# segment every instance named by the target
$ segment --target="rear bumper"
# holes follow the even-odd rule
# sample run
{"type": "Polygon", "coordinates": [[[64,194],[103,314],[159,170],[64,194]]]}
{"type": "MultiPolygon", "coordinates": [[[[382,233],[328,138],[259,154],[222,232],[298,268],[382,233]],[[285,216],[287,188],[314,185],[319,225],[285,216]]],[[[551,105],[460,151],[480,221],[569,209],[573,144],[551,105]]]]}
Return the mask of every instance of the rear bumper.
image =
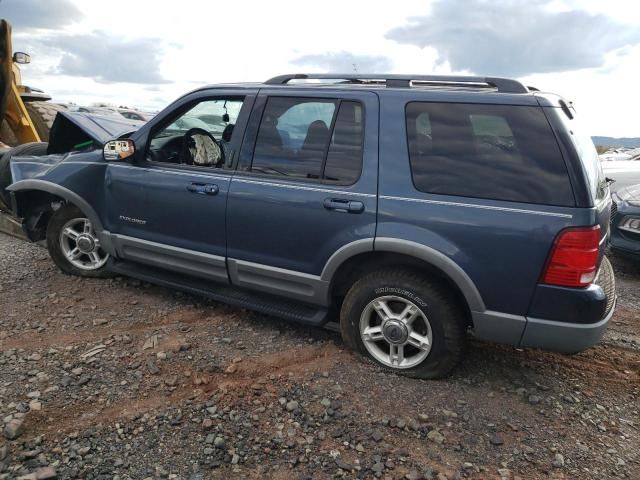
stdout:
{"type": "Polygon", "coordinates": [[[526,316],[512,315],[491,311],[473,313],[474,331],[478,338],[517,346],[537,348],[564,353],[575,353],[590,347],[597,343],[601,339],[614,312],[616,300],[615,291],[615,281],[613,269],[608,259],[604,257],[594,284],[587,289],[571,289],[552,287],[540,289],[533,304],[535,308],[526,316]]]}
{"type": "MultiPolygon", "coordinates": [[[[615,279],[612,265],[607,258],[603,257],[598,274],[592,287],[597,291],[589,292],[590,289],[584,289],[585,295],[578,298],[590,309],[581,309],[575,304],[574,311],[580,315],[572,317],[577,321],[567,322],[552,318],[541,319],[533,315],[527,317],[527,322],[519,346],[539,348],[566,353],[573,353],[581,351],[594,345],[602,338],[615,309],[616,298],[615,289],[615,279]]],[[[568,303],[561,306],[566,309],[572,304],[568,303]]]]}
{"type": "Polygon", "coordinates": [[[519,346],[537,348],[564,353],[575,353],[586,349],[598,343],[604,334],[615,309],[615,299],[614,304],[605,318],[594,324],[571,323],[547,320],[528,318],[522,338],[519,346]]]}

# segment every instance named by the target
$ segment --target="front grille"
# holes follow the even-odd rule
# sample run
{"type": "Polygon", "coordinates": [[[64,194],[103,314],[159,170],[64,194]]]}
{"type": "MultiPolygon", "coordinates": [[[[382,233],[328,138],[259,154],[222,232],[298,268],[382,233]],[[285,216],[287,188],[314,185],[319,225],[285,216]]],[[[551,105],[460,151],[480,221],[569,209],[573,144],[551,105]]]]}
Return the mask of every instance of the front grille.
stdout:
{"type": "Polygon", "coordinates": [[[594,283],[600,286],[606,294],[607,299],[605,316],[610,312],[615,300],[615,279],[612,266],[606,256],[602,260],[601,265],[594,283]]]}
{"type": "Polygon", "coordinates": [[[618,211],[617,203],[616,202],[612,200],[610,215],[610,223],[612,227],[614,226],[618,211]]]}

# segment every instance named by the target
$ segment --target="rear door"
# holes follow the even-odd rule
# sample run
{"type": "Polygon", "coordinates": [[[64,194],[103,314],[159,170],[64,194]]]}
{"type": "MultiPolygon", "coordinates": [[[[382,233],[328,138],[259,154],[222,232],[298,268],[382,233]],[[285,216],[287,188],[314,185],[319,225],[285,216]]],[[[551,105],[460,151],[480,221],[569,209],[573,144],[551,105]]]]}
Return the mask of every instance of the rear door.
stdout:
{"type": "Polygon", "coordinates": [[[283,295],[315,304],[326,304],[327,283],[320,278],[328,258],[344,246],[359,241],[373,245],[376,224],[378,143],[378,97],[371,92],[313,91],[292,89],[260,92],[252,113],[241,150],[239,167],[230,184],[227,211],[227,249],[229,274],[233,284],[283,295]]]}

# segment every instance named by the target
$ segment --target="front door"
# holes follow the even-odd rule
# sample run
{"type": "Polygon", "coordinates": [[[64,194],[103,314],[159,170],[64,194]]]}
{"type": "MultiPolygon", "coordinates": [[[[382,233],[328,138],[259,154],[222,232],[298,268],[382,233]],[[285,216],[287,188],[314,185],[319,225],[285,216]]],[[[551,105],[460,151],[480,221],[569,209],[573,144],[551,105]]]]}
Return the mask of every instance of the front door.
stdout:
{"type": "Polygon", "coordinates": [[[228,266],[232,284],[287,296],[313,304],[325,304],[328,284],[320,276],[329,257],[345,245],[360,241],[368,242],[372,249],[376,225],[378,101],[376,94],[364,92],[323,92],[309,97],[308,91],[288,89],[271,92],[261,90],[244,138],[238,171],[231,181],[227,212],[228,244],[228,266]]]}
{"type": "Polygon", "coordinates": [[[234,152],[245,121],[250,105],[245,105],[245,95],[217,95],[213,97],[198,98],[173,110],[177,113],[157,122],[150,130],[143,157],[133,164],[110,163],[106,180],[113,236],[119,258],[207,279],[227,282],[225,210],[231,177],[234,152]]]}

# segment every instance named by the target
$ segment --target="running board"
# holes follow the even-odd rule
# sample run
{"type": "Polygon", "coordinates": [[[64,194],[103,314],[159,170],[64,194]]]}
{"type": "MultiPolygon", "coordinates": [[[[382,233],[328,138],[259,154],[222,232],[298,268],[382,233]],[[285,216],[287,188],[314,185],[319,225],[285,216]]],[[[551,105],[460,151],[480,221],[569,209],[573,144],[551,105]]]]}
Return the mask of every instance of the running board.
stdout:
{"type": "Polygon", "coordinates": [[[132,262],[118,261],[112,261],[109,267],[112,272],[166,287],[180,290],[206,297],[212,300],[248,309],[287,320],[311,326],[324,326],[328,321],[328,309],[294,302],[239,288],[229,285],[225,285],[151,267],[132,262]]]}

